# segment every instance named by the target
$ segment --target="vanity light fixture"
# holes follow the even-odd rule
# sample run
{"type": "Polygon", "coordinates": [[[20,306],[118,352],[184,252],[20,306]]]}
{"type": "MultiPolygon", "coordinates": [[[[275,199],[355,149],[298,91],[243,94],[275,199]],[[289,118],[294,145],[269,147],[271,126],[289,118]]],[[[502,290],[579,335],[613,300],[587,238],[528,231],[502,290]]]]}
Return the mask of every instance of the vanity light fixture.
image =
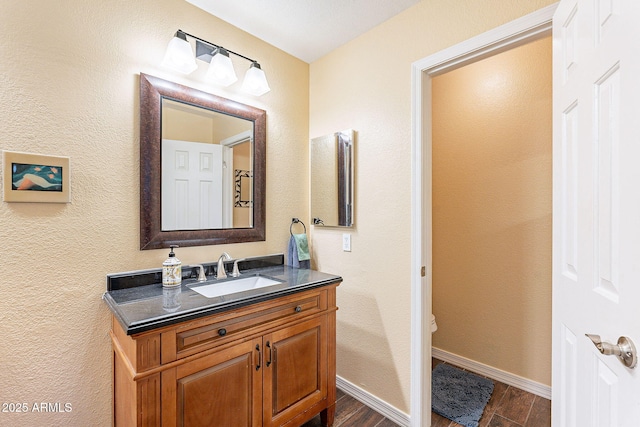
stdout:
{"type": "Polygon", "coordinates": [[[230,58],[229,54],[235,55],[252,63],[245,75],[241,90],[252,95],[260,96],[270,91],[266,76],[257,61],[185,32],[178,30],[168,46],[162,65],[185,74],[193,72],[197,67],[195,59],[210,63],[209,67],[206,73],[206,77],[218,84],[227,87],[238,80],[230,58]],[[196,49],[195,58],[190,44],[186,37],[190,37],[196,40],[196,49]]]}

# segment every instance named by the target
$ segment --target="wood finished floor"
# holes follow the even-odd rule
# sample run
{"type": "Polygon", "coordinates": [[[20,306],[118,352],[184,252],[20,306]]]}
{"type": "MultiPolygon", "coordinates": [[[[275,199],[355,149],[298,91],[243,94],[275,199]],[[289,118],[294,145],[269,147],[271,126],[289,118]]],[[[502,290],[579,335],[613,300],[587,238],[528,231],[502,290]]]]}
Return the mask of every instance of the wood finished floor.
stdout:
{"type": "MultiPolygon", "coordinates": [[[[336,412],[333,427],[398,427],[396,424],[354,398],[346,394],[340,390],[337,390],[336,412]]],[[[314,418],[301,426],[303,427],[322,427],[319,415],[314,418]]]]}
{"type": "MultiPolygon", "coordinates": [[[[494,380],[494,390],[490,399],[479,422],[479,427],[551,427],[551,401],[522,390],[494,380]]],[[[461,425],[432,412],[431,421],[431,427],[461,427],[461,425]]],[[[433,358],[432,368],[443,362],[433,358]]]]}
{"type": "MultiPolygon", "coordinates": [[[[551,404],[549,400],[494,380],[494,391],[479,422],[479,427],[551,427],[551,404]]],[[[337,395],[336,412],[334,427],[398,427],[396,424],[338,389],[337,395]]],[[[461,425],[432,412],[431,421],[431,427],[462,427],[461,425]]],[[[316,416],[315,418],[306,423],[302,427],[321,427],[320,417],[316,416]]],[[[443,362],[433,358],[432,368],[443,362]]]]}

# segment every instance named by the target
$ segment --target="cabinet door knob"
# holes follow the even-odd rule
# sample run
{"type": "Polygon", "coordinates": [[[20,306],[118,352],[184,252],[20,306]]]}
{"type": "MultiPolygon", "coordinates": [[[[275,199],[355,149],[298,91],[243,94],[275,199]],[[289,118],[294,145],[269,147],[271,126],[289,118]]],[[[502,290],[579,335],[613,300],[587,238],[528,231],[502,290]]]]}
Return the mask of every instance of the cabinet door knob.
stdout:
{"type": "Polygon", "coordinates": [[[227,330],[224,328],[222,328],[218,330],[219,337],[220,336],[225,336],[227,334],[227,330]]]}
{"type": "Polygon", "coordinates": [[[298,306],[295,307],[295,311],[296,313],[300,313],[302,311],[302,307],[298,305],[298,306]]]}

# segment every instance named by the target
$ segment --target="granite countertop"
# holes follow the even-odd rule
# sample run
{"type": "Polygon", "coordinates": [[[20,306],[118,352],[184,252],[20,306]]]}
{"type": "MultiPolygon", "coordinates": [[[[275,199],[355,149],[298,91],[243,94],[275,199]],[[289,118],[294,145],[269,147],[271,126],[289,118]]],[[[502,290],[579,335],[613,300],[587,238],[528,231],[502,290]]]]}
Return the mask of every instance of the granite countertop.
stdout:
{"type": "MultiPolygon", "coordinates": [[[[119,289],[111,289],[104,293],[103,298],[125,331],[130,335],[221,312],[247,305],[342,281],[342,277],[308,269],[302,269],[281,265],[276,265],[245,270],[241,270],[241,278],[257,274],[278,280],[283,283],[262,288],[211,298],[205,297],[190,288],[201,284],[194,278],[183,279],[182,284],[175,288],[163,288],[162,283],[145,284],[119,289]]],[[[208,279],[207,284],[215,282],[215,279],[208,279]]],[[[230,277],[223,280],[234,280],[230,277]]]]}

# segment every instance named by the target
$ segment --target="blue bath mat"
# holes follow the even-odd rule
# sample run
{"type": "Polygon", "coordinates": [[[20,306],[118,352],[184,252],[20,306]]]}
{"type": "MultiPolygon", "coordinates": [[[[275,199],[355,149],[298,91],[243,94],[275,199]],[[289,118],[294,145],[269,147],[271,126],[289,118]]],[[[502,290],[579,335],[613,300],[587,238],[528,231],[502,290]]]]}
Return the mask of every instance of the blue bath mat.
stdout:
{"type": "Polygon", "coordinates": [[[494,383],[490,380],[445,364],[438,364],[432,373],[432,410],[436,413],[466,427],[478,427],[478,423],[494,389],[494,383]]]}

